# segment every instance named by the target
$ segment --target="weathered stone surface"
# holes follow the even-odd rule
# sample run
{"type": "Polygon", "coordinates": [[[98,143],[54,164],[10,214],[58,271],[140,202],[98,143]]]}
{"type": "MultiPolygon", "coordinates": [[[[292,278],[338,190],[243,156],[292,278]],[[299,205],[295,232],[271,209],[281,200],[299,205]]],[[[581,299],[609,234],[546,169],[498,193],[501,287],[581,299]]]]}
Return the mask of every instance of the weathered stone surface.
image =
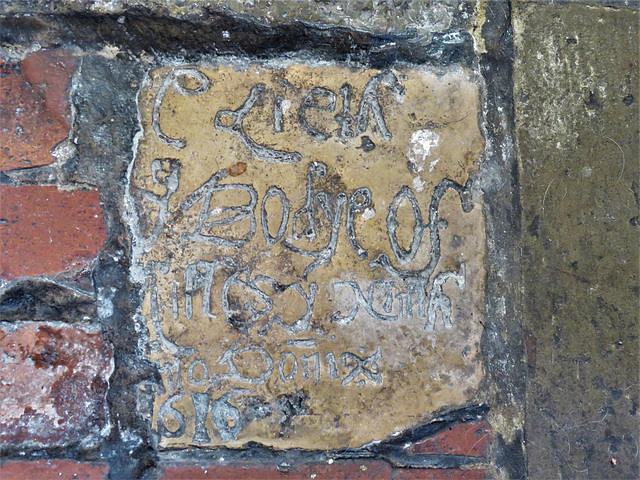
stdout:
{"type": "Polygon", "coordinates": [[[640,198],[639,175],[639,28],[637,9],[596,8],[579,5],[548,6],[522,2],[515,12],[516,41],[515,100],[521,171],[525,327],[528,332],[527,445],[530,479],[581,478],[636,478],[640,477],[638,450],[639,414],[638,366],[639,362],[638,323],[639,261],[638,236],[640,198]]]}
{"type": "Polygon", "coordinates": [[[417,423],[440,408],[470,401],[483,375],[479,347],[484,307],[484,227],[481,200],[469,181],[484,148],[478,125],[478,87],[469,71],[458,69],[436,72],[407,68],[383,72],[334,66],[235,64],[162,68],[152,72],[139,98],[143,131],[130,172],[129,217],[133,248],[132,279],[146,288],[141,315],[148,333],[147,354],[163,371],[164,391],[158,391],[151,417],[165,447],[192,444],[239,446],[251,440],[279,447],[332,448],[361,445],[417,423]]]}
{"type": "Polygon", "coordinates": [[[103,340],[100,332],[94,327],[66,326],[62,324],[28,322],[2,323],[0,325],[0,423],[0,448],[14,446],[28,447],[61,446],[77,443],[90,447],[105,434],[108,426],[106,398],[109,376],[113,370],[111,349],[103,340]]]}
{"type": "Polygon", "coordinates": [[[14,187],[7,185],[0,185],[0,241],[2,246],[0,252],[0,281],[22,277],[55,274],[71,269],[84,269],[90,267],[107,238],[98,191],[61,191],[55,186],[28,186],[14,187]]]}
{"type": "Polygon", "coordinates": [[[346,2],[342,0],[273,1],[265,0],[223,0],[215,2],[203,2],[199,0],[155,0],[151,1],[131,0],[96,0],[92,1],[72,0],[58,0],[43,2],[36,0],[5,0],[4,10],[8,13],[54,13],[87,12],[107,14],[115,14],[142,7],[148,9],[152,12],[179,17],[196,17],[209,9],[223,9],[245,16],[251,16],[266,24],[274,25],[298,21],[327,23],[380,32],[416,31],[422,34],[445,31],[453,24],[458,25],[467,21],[472,17],[476,0],[450,0],[427,2],[420,0],[353,0],[346,2]]]}
{"type": "Polygon", "coordinates": [[[75,66],[75,60],[69,51],[57,50],[55,51],[39,51],[16,63],[3,62],[0,55],[0,170],[6,170],[32,167],[49,164],[56,160],[51,150],[68,136],[70,110],[67,92],[75,66]]]}

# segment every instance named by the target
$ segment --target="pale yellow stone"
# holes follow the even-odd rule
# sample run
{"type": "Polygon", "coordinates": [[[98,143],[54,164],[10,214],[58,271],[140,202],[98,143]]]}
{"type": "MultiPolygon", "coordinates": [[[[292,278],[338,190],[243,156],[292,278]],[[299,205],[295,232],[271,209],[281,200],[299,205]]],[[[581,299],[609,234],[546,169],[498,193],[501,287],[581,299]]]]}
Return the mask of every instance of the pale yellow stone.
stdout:
{"type": "MultiPolygon", "coordinates": [[[[427,420],[436,410],[461,404],[473,397],[483,375],[480,351],[484,298],[484,225],[481,198],[476,192],[467,196],[474,209],[464,213],[458,193],[448,189],[439,206],[441,254],[432,274],[424,281],[405,282],[374,263],[383,253],[398,270],[419,271],[431,261],[430,204],[435,187],[446,178],[463,186],[476,169],[485,144],[479,129],[478,81],[465,69],[438,72],[404,67],[387,73],[336,66],[223,64],[161,68],[152,72],[138,99],[143,131],[130,172],[129,219],[133,243],[132,278],[145,289],[140,321],[148,331],[147,356],[162,369],[165,392],[157,394],[152,422],[165,448],[193,445],[240,447],[250,440],[279,448],[322,449],[356,447],[427,420]],[[404,186],[414,194],[422,216],[421,242],[414,258],[402,266],[391,247],[387,225],[390,205],[404,186]],[[359,134],[354,121],[352,138],[341,139],[335,116],[343,113],[342,85],[351,85],[350,115],[357,117],[365,86],[377,75],[384,75],[396,92],[382,84],[370,99],[378,98],[389,135],[387,141],[371,113],[365,130],[359,134]],[[274,245],[268,247],[262,227],[262,204],[268,189],[275,186],[285,194],[290,206],[286,232],[274,245]],[[312,162],[323,162],[327,176],[313,179],[316,239],[293,238],[293,217],[306,203],[308,170],[312,162]],[[441,288],[451,305],[450,329],[439,314],[433,327],[425,329],[434,277],[444,272],[452,272],[441,288]],[[358,256],[347,235],[347,210],[354,191],[365,186],[371,191],[371,204],[354,212],[355,238],[367,252],[366,259],[358,256]],[[319,251],[330,243],[331,221],[344,194],[345,201],[335,227],[338,236],[334,256],[310,269],[315,259],[292,251],[283,241],[299,249],[319,251]],[[328,138],[313,138],[300,124],[300,107],[308,93],[318,86],[336,94],[332,110],[326,90],[314,99],[327,109],[309,108],[305,114],[309,124],[328,138]],[[241,125],[255,149],[227,129],[234,119],[218,111],[238,111],[253,89],[257,99],[241,125]],[[373,289],[372,304],[375,311],[389,317],[375,318],[365,308],[373,280],[395,281],[389,300],[382,283],[373,289]],[[218,185],[241,184],[245,187],[213,192],[208,209],[204,207],[207,181],[218,173],[218,185]],[[201,229],[199,239],[192,235],[200,221],[208,222],[245,214],[240,220],[201,229]],[[352,282],[361,288],[363,302],[351,322],[346,319],[356,303],[352,282]],[[249,240],[239,247],[211,242],[211,237],[249,240]],[[179,180],[161,211],[168,184],[177,179],[175,159],[180,161],[179,180]],[[203,287],[189,295],[188,275],[200,268],[194,283],[203,287]],[[291,163],[267,161],[273,150],[282,151],[291,163]],[[279,102],[282,118],[281,131],[275,127],[274,102],[279,102]],[[318,291],[306,324],[307,303],[302,298],[318,291]],[[225,211],[223,207],[250,205],[252,187],[255,192],[255,207],[225,211]],[[203,296],[210,284],[209,315],[203,313],[203,296]],[[318,192],[325,192],[330,215],[324,214],[318,192]],[[407,297],[411,297],[412,315],[406,314],[407,297]],[[223,310],[223,297],[228,299],[227,315],[223,310]],[[353,370],[365,358],[363,371],[353,370]],[[284,323],[270,322],[277,315],[284,323]]],[[[410,201],[404,198],[397,211],[399,246],[408,251],[414,234],[415,221],[410,201]]],[[[266,203],[268,234],[275,237],[283,215],[281,198],[273,194],[266,203]]],[[[307,225],[299,214],[298,233],[307,225]]]]}

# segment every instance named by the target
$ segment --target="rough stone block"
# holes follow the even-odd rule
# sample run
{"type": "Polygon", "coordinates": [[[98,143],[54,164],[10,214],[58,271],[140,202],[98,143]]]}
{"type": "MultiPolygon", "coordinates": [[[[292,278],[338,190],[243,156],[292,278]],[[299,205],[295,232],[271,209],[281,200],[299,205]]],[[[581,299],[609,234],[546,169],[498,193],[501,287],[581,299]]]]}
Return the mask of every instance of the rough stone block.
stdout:
{"type": "Polygon", "coordinates": [[[22,322],[10,323],[2,322],[0,329],[0,446],[44,447],[63,446],[77,443],[87,446],[91,445],[108,431],[108,413],[106,399],[109,377],[113,369],[112,351],[97,328],[50,323],[22,322]]]}
{"type": "Polygon", "coordinates": [[[67,270],[88,268],[107,238],[98,191],[61,191],[51,186],[33,186],[13,187],[6,185],[0,185],[0,243],[2,247],[0,254],[0,279],[8,280],[24,276],[34,276],[54,274],[67,270]]]}
{"type": "Polygon", "coordinates": [[[53,4],[33,2],[29,0],[11,0],[6,7],[7,13],[44,13],[48,12],[61,14],[77,12],[86,13],[119,14],[135,8],[151,8],[161,10],[167,16],[193,18],[208,11],[217,12],[231,12],[246,17],[254,17],[260,24],[277,25],[298,22],[313,22],[346,26],[357,29],[370,30],[381,33],[409,32],[423,34],[445,31],[451,27],[470,22],[477,0],[467,0],[427,2],[423,0],[352,0],[348,2],[341,0],[290,1],[220,0],[213,2],[174,0],[156,0],[152,3],[140,0],[98,0],[90,2],[79,2],[75,0],[59,0],[53,4]]]}
{"type": "Polygon", "coordinates": [[[19,63],[3,62],[0,56],[0,170],[18,169],[50,164],[56,160],[51,150],[68,136],[70,108],[67,93],[75,66],[75,59],[67,50],[47,51],[42,50],[31,55],[19,63]]]}

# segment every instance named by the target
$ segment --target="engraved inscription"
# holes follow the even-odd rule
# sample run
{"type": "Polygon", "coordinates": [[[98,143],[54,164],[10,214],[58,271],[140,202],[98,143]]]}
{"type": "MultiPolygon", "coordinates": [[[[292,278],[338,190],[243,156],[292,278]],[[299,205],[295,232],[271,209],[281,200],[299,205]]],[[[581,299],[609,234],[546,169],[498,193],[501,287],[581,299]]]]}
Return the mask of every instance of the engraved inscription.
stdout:
{"type": "Polygon", "coordinates": [[[140,385],[138,408],[166,448],[193,445],[238,447],[251,440],[281,448],[343,448],[385,438],[443,407],[468,401],[483,378],[479,352],[484,296],[484,233],[481,198],[473,180],[484,144],[478,126],[478,88],[466,70],[435,73],[409,68],[379,71],[295,64],[281,67],[231,64],[164,67],[151,72],[138,104],[143,132],[128,174],[127,215],[132,247],[132,279],[140,288],[142,299],[138,316],[142,347],[160,373],[161,382],[140,385]]]}

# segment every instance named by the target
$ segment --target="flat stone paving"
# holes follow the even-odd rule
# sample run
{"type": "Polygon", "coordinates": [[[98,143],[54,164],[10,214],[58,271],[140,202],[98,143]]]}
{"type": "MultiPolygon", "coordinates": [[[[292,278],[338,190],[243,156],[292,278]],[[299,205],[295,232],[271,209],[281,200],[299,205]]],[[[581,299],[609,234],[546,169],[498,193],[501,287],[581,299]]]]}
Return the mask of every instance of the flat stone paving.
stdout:
{"type": "Polygon", "coordinates": [[[300,63],[250,64],[238,61],[213,65],[167,66],[151,72],[138,98],[142,131],[129,173],[127,204],[133,247],[132,279],[145,289],[140,319],[148,358],[160,366],[165,392],[156,392],[151,420],[161,437],[160,446],[211,445],[240,446],[252,441],[281,448],[340,448],[360,446],[426,420],[436,409],[463,404],[474,396],[484,373],[479,349],[484,308],[484,225],[482,201],[471,181],[485,146],[479,127],[479,85],[472,73],[458,67],[436,72],[411,67],[382,71],[300,63]]]}
{"type": "Polygon", "coordinates": [[[638,450],[639,359],[638,326],[639,259],[638,238],[640,198],[638,129],[640,89],[638,81],[638,4],[633,8],[609,8],[570,4],[555,6],[521,2],[515,10],[516,55],[514,96],[521,177],[524,325],[527,331],[527,450],[530,479],[589,478],[627,479],[640,477],[638,450]]]}

